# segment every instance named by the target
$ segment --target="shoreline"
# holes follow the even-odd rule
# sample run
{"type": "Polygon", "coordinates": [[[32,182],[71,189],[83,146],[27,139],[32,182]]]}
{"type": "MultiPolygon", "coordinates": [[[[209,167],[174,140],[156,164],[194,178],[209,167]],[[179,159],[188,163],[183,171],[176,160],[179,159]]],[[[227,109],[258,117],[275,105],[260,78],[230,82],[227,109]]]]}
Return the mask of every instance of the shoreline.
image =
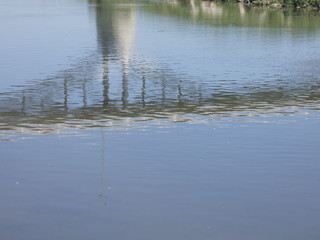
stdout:
{"type": "Polygon", "coordinates": [[[272,8],[293,9],[317,10],[320,11],[320,0],[274,0],[270,1],[266,0],[239,0],[238,2],[243,4],[247,6],[268,7],[272,8]]]}

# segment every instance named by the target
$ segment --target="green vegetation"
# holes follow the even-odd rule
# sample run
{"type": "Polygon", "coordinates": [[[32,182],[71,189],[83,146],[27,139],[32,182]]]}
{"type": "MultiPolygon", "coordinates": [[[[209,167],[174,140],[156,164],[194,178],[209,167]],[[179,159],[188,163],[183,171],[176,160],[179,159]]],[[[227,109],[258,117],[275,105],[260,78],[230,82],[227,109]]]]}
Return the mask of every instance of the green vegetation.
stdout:
{"type": "Polygon", "coordinates": [[[296,8],[308,8],[308,7],[320,9],[320,0],[284,0],[284,5],[292,6],[296,8]]]}
{"type": "Polygon", "coordinates": [[[319,12],[302,9],[287,8],[285,9],[281,8],[270,10],[273,6],[265,5],[257,7],[254,3],[249,4],[232,2],[191,0],[167,0],[167,2],[155,1],[145,6],[144,10],[154,15],[158,15],[172,17],[176,18],[182,21],[190,21],[196,24],[203,24],[222,27],[239,26],[278,29],[292,29],[292,34],[298,31],[313,32],[320,29],[319,12]]]}
{"type": "Polygon", "coordinates": [[[315,9],[320,10],[320,0],[220,0],[223,2],[241,2],[247,5],[258,6],[267,6],[279,8],[281,7],[288,8],[304,8],[315,9]]]}
{"type": "Polygon", "coordinates": [[[280,7],[299,8],[305,8],[320,9],[320,0],[270,0],[272,1],[264,0],[255,0],[251,1],[245,2],[246,4],[253,5],[259,5],[275,7],[280,7]]]}

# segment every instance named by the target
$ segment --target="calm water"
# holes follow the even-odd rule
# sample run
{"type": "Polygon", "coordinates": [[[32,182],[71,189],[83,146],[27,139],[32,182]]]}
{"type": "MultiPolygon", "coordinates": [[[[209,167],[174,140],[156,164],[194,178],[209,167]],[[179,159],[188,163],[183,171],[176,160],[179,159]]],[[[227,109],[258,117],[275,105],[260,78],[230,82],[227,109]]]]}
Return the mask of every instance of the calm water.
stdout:
{"type": "Polygon", "coordinates": [[[320,127],[320,14],[315,12],[291,11],[247,7],[237,4],[222,4],[204,1],[120,1],[50,0],[17,1],[1,0],[0,5],[0,191],[0,239],[9,240],[63,239],[68,240],[131,239],[135,240],[171,239],[197,240],[320,239],[320,127]]]}

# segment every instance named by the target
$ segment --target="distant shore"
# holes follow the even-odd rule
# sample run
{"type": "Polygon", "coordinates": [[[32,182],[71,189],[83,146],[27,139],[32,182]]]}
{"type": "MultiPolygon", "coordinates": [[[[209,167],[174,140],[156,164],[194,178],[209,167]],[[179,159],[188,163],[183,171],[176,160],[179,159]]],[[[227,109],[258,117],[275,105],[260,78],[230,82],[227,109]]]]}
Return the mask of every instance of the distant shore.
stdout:
{"type": "Polygon", "coordinates": [[[283,8],[285,7],[299,9],[301,8],[308,9],[320,10],[320,0],[239,0],[239,2],[242,2],[247,5],[258,6],[268,6],[276,8],[283,8]]]}

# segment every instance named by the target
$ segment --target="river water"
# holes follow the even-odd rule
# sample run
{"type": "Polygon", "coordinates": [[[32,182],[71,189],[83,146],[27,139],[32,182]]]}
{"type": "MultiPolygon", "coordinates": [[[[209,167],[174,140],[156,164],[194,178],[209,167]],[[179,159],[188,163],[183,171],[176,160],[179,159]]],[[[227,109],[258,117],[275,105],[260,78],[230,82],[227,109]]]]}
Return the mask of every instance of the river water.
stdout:
{"type": "Polygon", "coordinates": [[[191,0],[143,1],[46,0],[18,1],[1,0],[0,5],[0,163],[0,239],[9,240],[71,240],[75,239],[190,240],[320,239],[320,147],[320,47],[320,15],[316,12],[247,7],[240,4],[191,0]]]}

